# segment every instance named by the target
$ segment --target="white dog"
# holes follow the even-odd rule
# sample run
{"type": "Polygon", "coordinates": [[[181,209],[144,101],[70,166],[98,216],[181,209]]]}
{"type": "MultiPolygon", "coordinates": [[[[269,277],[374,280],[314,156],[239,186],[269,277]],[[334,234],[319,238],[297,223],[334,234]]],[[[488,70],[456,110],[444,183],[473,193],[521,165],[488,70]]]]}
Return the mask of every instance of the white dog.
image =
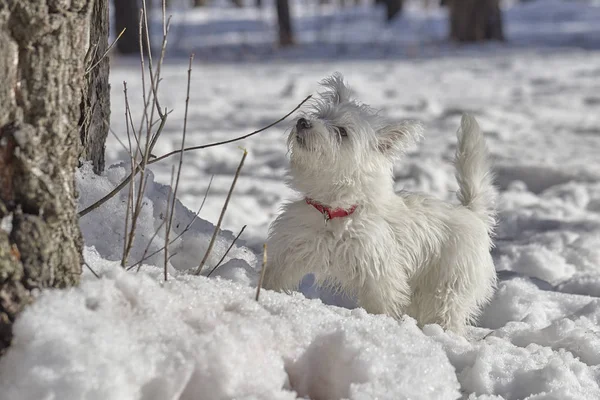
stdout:
{"type": "Polygon", "coordinates": [[[483,136],[474,118],[463,116],[458,134],[458,145],[455,164],[461,205],[451,205],[425,195],[393,192],[393,161],[421,137],[422,127],[415,123],[387,124],[367,106],[352,100],[340,74],[335,74],[320,83],[327,89],[316,102],[313,110],[297,120],[288,140],[291,153],[290,186],[302,194],[302,199],[284,205],[283,211],[271,225],[268,240],[269,258],[264,281],[264,288],[287,291],[296,289],[305,274],[314,273],[318,284],[337,288],[357,298],[358,304],[370,313],[382,313],[399,319],[404,313],[414,317],[420,325],[435,323],[459,333],[474,320],[493,293],[497,276],[490,253],[495,217],[494,207],[495,193],[483,136]]]}

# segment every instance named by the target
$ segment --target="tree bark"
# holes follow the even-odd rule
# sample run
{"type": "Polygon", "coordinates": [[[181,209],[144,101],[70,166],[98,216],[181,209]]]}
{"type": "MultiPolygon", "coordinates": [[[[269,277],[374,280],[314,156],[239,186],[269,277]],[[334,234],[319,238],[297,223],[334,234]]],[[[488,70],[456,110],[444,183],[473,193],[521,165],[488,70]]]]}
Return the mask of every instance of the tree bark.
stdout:
{"type": "Polygon", "coordinates": [[[105,168],[105,142],[109,131],[110,111],[109,59],[107,55],[109,30],[109,13],[107,0],[90,0],[93,2],[91,18],[92,23],[90,27],[90,45],[85,63],[86,69],[86,78],[84,82],[83,97],[81,106],[82,114],[79,122],[81,142],[83,146],[80,157],[87,161],[92,161],[94,172],[100,174],[105,168]]]}
{"type": "Polygon", "coordinates": [[[403,6],[403,0],[385,0],[386,8],[386,18],[388,22],[392,21],[395,17],[397,15],[401,13],[403,6]]]}
{"type": "Polygon", "coordinates": [[[461,42],[472,42],[488,40],[495,40],[504,41],[502,17],[499,0],[446,0],[450,16],[450,39],[461,42]]]}
{"type": "Polygon", "coordinates": [[[276,0],[276,7],[278,19],[279,31],[279,43],[282,47],[294,45],[293,32],[291,21],[289,5],[288,0],[276,0]]]}
{"type": "Polygon", "coordinates": [[[139,15],[141,6],[137,0],[113,0],[115,23],[115,32],[117,35],[124,29],[126,29],[124,33],[117,42],[116,47],[120,54],[132,54],[139,53],[139,15]]]}
{"type": "MultiPolygon", "coordinates": [[[[0,203],[0,321],[0,352],[6,349],[12,339],[12,325],[17,315],[33,298],[32,292],[38,289],[50,287],[62,288],[77,284],[81,275],[82,255],[82,240],[77,218],[75,171],[82,148],[81,131],[85,136],[91,134],[79,125],[90,114],[90,121],[100,118],[92,108],[98,103],[91,98],[100,96],[93,86],[98,82],[106,82],[105,78],[96,76],[95,81],[85,85],[87,63],[84,55],[94,43],[100,43],[98,38],[89,38],[103,31],[94,27],[92,17],[105,10],[107,0],[3,0],[0,4],[0,75],[4,79],[0,89],[0,203]]],[[[106,74],[109,67],[98,65],[98,74],[106,74]]]]}

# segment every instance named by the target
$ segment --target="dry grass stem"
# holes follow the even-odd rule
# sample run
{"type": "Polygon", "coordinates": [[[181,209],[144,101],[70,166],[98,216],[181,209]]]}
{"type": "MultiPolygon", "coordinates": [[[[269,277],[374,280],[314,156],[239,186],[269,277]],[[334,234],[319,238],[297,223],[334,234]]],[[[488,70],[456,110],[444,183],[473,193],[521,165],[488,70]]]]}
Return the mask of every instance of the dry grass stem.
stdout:
{"type": "Polygon", "coordinates": [[[257,287],[256,295],[255,300],[258,302],[261,289],[261,288],[263,284],[265,273],[267,266],[267,245],[266,242],[263,246],[263,262],[260,275],[259,281],[257,287]]]}
{"type": "Polygon", "coordinates": [[[187,129],[187,125],[189,105],[191,81],[192,63],[193,63],[194,55],[192,54],[189,59],[187,86],[183,127],[181,147],[182,150],[180,154],[178,167],[177,168],[177,174],[174,185],[172,180],[171,184],[171,188],[173,188],[173,192],[169,212],[169,204],[167,204],[167,220],[165,238],[164,254],[165,266],[164,276],[167,281],[167,267],[169,239],[175,210],[176,198],[178,190],[183,162],[185,144],[187,129]]]}
{"type": "Polygon", "coordinates": [[[198,275],[200,274],[209,256],[219,231],[230,200],[236,183],[248,153],[245,148],[240,162],[233,180],[229,191],[220,215],[219,219],[212,236],[207,249],[203,257],[195,274],[198,275]]]}
{"type": "MultiPolygon", "coordinates": [[[[168,263],[169,259],[168,254],[169,236],[170,230],[170,223],[172,220],[173,209],[171,207],[171,199],[175,199],[175,192],[169,191],[167,199],[166,211],[165,212],[164,221],[168,221],[165,225],[165,234],[164,257],[164,278],[166,282],[168,279],[168,263]]],[[[174,183],[175,175],[175,168],[173,165],[171,169],[171,174],[170,187],[172,188],[174,183]]]]}
{"type": "MultiPolygon", "coordinates": [[[[135,189],[134,180],[130,181],[130,187],[127,202],[125,220],[125,224],[123,244],[123,250],[121,262],[122,267],[126,267],[129,251],[129,243],[133,241],[133,239],[129,238],[129,222],[131,214],[133,211],[133,201],[135,189]]],[[[128,111],[127,88],[127,83],[123,81],[125,102],[125,109],[126,127],[128,143],[128,150],[130,157],[130,165],[132,172],[135,166],[135,157],[132,152],[132,144],[128,121],[128,111]]],[[[136,149],[136,156],[139,149],[139,143],[136,149]]]]}
{"type": "Polygon", "coordinates": [[[215,266],[206,276],[209,277],[222,263],[236,242],[242,234],[245,229],[248,225],[244,225],[240,231],[234,239],[226,251],[218,262],[215,266]]]}
{"type": "Polygon", "coordinates": [[[91,267],[88,263],[84,261],[83,263],[97,279],[100,279],[100,277],[91,267]]]}

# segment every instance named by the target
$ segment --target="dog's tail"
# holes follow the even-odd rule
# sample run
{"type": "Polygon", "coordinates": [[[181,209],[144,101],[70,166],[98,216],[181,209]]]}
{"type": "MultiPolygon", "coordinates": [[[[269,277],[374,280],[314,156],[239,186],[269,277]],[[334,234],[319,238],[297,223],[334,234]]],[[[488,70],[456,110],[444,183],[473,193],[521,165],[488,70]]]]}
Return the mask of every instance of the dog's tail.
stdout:
{"type": "Polygon", "coordinates": [[[456,176],[459,185],[458,198],[463,205],[475,213],[487,226],[488,233],[492,236],[496,223],[496,214],[495,210],[496,196],[496,191],[493,185],[493,175],[489,161],[489,156],[481,130],[475,118],[469,115],[463,115],[460,128],[457,133],[458,139],[458,145],[455,158],[456,176]]]}

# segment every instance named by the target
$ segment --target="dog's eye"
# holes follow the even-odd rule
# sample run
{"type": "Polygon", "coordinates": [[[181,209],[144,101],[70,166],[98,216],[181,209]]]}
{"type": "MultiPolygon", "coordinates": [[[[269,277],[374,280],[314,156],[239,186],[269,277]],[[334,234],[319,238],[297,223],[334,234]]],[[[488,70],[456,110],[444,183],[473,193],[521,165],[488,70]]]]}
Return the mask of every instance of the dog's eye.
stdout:
{"type": "Polygon", "coordinates": [[[341,127],[337,127],[337,129],[339,133],[339,135],[343,137],[347,137],[347,132],[345,128],[341,127]]]}

